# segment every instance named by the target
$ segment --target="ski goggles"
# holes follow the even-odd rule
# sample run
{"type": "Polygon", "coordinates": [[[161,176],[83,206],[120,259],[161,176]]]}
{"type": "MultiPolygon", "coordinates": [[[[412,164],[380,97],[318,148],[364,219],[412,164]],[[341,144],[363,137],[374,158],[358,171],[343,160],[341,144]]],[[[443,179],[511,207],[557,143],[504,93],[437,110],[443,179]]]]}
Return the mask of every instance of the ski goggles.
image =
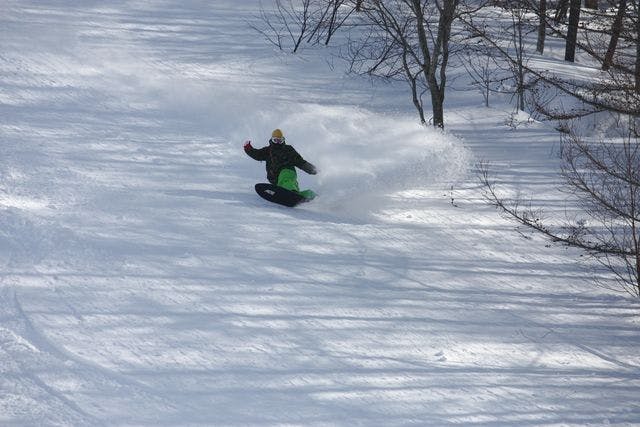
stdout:
{"type": "Polygon", "coordinates": [[[285,138],[284,137],[282,138],[271,138],[271,141],[275,144],[283,144],[285,142],[285,138]]]}

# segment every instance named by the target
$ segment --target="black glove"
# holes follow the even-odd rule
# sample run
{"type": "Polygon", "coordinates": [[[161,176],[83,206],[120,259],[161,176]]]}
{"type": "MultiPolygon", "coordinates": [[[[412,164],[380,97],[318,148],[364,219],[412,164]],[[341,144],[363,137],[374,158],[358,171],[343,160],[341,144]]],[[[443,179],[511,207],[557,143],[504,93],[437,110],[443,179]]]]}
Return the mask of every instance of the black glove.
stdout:
{"type": "Polygon", "coordinates": [[[309,174],[313,175],[317,174],[317,170],[315,166],[312,164],[306,161],[305,162],[301,168],[303,170],[309,174]]]}

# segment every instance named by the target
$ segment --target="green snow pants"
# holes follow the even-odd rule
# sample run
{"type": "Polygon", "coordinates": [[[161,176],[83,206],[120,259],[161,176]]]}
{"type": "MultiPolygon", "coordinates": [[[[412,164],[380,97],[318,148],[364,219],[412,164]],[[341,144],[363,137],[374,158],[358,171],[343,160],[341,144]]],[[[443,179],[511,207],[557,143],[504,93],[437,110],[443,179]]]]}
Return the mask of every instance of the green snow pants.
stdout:
{"type": "Polygon", "coordinates": [[[306,190],[300,191],[297,179],[297,174],[295,169],[289,168],[284,168],[280,173],[278,177],[277,186],[282,187],[288,190],[293,191],[301,195],[307,199],[311,199],[315,198],[316,194],[311,190],[306,190]]]}

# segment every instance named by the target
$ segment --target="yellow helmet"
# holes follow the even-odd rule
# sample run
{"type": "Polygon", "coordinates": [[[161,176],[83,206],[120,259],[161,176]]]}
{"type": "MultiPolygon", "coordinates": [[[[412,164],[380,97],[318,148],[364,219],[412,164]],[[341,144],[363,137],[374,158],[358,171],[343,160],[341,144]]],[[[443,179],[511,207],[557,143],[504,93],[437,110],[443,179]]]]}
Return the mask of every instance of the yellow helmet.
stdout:
{"type": "Polygon", "coordinates": [[[274,129],[271,136],[273,138],[284,138],[283,132],[279,129],[274,129]]]}

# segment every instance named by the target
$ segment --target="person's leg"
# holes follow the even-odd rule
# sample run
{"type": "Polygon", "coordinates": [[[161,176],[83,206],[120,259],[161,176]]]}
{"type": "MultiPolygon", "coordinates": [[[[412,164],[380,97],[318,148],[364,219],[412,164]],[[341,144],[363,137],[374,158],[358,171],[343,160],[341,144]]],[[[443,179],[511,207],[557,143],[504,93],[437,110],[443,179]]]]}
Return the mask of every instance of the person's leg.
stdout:
{"type": "Polygon", "coordinates": [[[316,194],[311,190],[307,190],[299,191],[299,185],[297,181],[297,174],[295,170],[289,168],[285,168],[279,173],[277,185],[288,190],[293,191],[301,195],[306,199],[310,200],[316,197],[316,194]]]}
{"type": "Polygon", "coordinates": [[[284,188],[291,191],[299,192],[299,188],[297,180],[297,175],[295,169],[285,168],[280,173],[278,177],[277,186],[284,188]]]}

